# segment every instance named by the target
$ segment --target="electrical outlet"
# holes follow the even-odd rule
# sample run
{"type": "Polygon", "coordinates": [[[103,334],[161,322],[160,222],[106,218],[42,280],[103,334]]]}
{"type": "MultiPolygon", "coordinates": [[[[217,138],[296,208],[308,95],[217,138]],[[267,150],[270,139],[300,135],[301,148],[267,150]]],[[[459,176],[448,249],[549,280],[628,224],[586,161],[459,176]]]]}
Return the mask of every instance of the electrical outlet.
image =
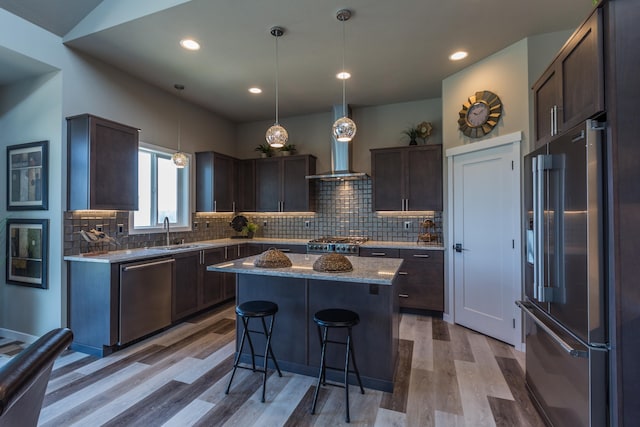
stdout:
{"type": "Polygon", "coordinates": [[[198,228],[199,223],[197,222],[193,222],[193,227],[194,231],[195,229],[199,229],[198,228]]]}
{"type": "Polygon", "coordinates": [[[409,228],[410,230],[411,225],[411,221],[405,221],[404,224],[404,228],[408,230],[409,228]]]}
{"type": "Polygon", "coordinates": [[[206,223],[206,225],[207,230],[210,226],[210,223],[211,222],[207,221],[206,221],[205,225],[206,223]]]}
{"type": "Polygon", "coordinates": [[[117,224],[117,229],[119,234],[122,234],[124,231],[124,225],[122,224],[117,224]]]}
{"type": "Polygon", "coordinates": [[[267,221],[263,221],[263,227],[266,227],[267,225],[267,221]]]}
{"type": "Polygon", "coordinates": [[[96,224],[95,229],[96,231],[101,232],[103,231],[103,225],[101,224],[96,224]]]}
{"type": "Polygon", "coordinates": [[[307,220],[305,221],[304,222],[304,227],[306,228],[310,228],[310,222],[311,221],[307,220]]]}

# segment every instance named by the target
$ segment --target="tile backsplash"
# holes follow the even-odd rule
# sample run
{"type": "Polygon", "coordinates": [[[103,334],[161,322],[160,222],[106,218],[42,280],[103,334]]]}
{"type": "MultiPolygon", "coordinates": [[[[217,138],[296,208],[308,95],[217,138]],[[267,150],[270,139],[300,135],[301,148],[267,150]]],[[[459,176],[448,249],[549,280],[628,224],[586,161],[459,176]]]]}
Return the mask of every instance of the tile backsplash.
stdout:
{"type": "MultiPolygon", "coordinates": [[[[369,178],[355,181],[318,181],[310,183],[317,186],[317,212],[277,213],[258,213],[250,212],[243,214],[258,225],[257,237],[311,239],[323,236],[363,236],[371,240],[415,242],[419,233],[425,232],[420,225],[427,219],[433,220],[436,240],[426,245],[442,245],[442,211],[410,212],[372,212],[372,182],[369,178]]],[[[106,251],[157,246],[166,244],[164,233],[128,234],[129,213],[122,211],[72,211],[65,213],[64,222],[65,234],[64,251],[66,255],[98,251],[106,251]],[[80,236],[80,230],[98,229],[98,225],[118,243],[91,245],[80,236]]],[[[234,213],[194,213],[192,217],[192,232],[171,232],[171,242],[190,242],[223,238],[237,234],[229,225],[234,213]]]]}

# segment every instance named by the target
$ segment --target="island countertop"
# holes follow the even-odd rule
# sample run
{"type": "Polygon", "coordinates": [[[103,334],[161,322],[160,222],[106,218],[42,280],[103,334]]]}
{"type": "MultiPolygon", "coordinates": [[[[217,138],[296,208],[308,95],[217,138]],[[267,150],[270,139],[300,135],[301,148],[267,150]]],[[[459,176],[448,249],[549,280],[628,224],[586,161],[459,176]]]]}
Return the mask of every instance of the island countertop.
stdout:
{"type": "Polygon", "coordinates": [[[403,261],[402,259],[390,258],[347,257],[353,266],[353,272],[320,272],[313,270],[313,264],[321,255],[303,254],[286,254],[292,263],[292,267],[278,268],[262,268],[254,266],[255,256],[240,259],[232,261],[208,266],[206,270],[224,272],[270,276],[274,276],[348,282],[367,283],[385,285],[391,285],[403,261]]]}

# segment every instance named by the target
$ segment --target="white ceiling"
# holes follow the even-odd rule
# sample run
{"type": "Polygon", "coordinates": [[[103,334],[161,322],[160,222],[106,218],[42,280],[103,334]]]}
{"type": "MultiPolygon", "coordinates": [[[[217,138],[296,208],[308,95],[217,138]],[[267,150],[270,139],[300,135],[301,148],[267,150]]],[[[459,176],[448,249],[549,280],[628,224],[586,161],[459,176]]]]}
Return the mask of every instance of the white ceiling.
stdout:
{"type": "MultiPolygon", "coordinates": [[[[354,75],[347,83],[347,103],[356,107],[378,105],[437,97],[441,97],[441,83],[444,78],[528,36],[556,31],[573,29],[589,14],[592,0],[322,0],[220,0],[162,1],[178,5],[74,37],[69,32],[90,10],[104,14],[113,3],[96,0],[0,0],[0,6],[59,35],[66,34],[66,45],[100,59],[170,92],[176,82],[186,86],[182,96],[236,122],[270,119],[274,114],[275,42],[268,30],[275,25],[284,27],[287,33],[279,39],[280,72],[280,117],[330,111],[332,105],[341,103],[341,83],[334,77],[342,62],[342,25],[335,17],[336,11],[345,7],[353,10],[353,17],[346,24],[347,69],[354,75]],[[187,52],[179,47],[178,41],[185,36],[194,36],[203,47],[199,52],[187,52]],[[467,59],[454,63],[447,59],[449,54],[460,48],[471,52],[467,59]],[[265,91],[260,95],[250,95],[247,90],[250,86],[259,86],[265,91]]],[[[491,82],[486,82],[484,89],[491,90],[491,82]]]]}

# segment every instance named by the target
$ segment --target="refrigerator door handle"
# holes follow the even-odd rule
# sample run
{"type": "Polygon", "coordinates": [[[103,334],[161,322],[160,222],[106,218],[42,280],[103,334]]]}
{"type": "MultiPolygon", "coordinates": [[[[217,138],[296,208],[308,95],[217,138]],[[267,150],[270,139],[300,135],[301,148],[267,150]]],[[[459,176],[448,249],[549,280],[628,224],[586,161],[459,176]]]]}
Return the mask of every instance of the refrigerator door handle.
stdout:
{"type": "Polygon", "coordinates": [[[541,302],[545,302],[545,289],[544,271],[545,266],[544,253],[544,238],[543,234],[544,226],[544,193],[545,163],[546,155],[539,155],[534,161],[534,229],[535,251],[534,290],[534,296],[541,302]]]}
{"type": "Polygon", "coordinates": [[[521,301],[516,301],[516,305],[527,315],[543,330],[566,352],[573,357],[584,358],[590,357],[588,351],[580,350],[576,349],[570,345],[565,341],[541,320],[537,316],[533,311],[526,306],[526,304],[521,301]]]}

